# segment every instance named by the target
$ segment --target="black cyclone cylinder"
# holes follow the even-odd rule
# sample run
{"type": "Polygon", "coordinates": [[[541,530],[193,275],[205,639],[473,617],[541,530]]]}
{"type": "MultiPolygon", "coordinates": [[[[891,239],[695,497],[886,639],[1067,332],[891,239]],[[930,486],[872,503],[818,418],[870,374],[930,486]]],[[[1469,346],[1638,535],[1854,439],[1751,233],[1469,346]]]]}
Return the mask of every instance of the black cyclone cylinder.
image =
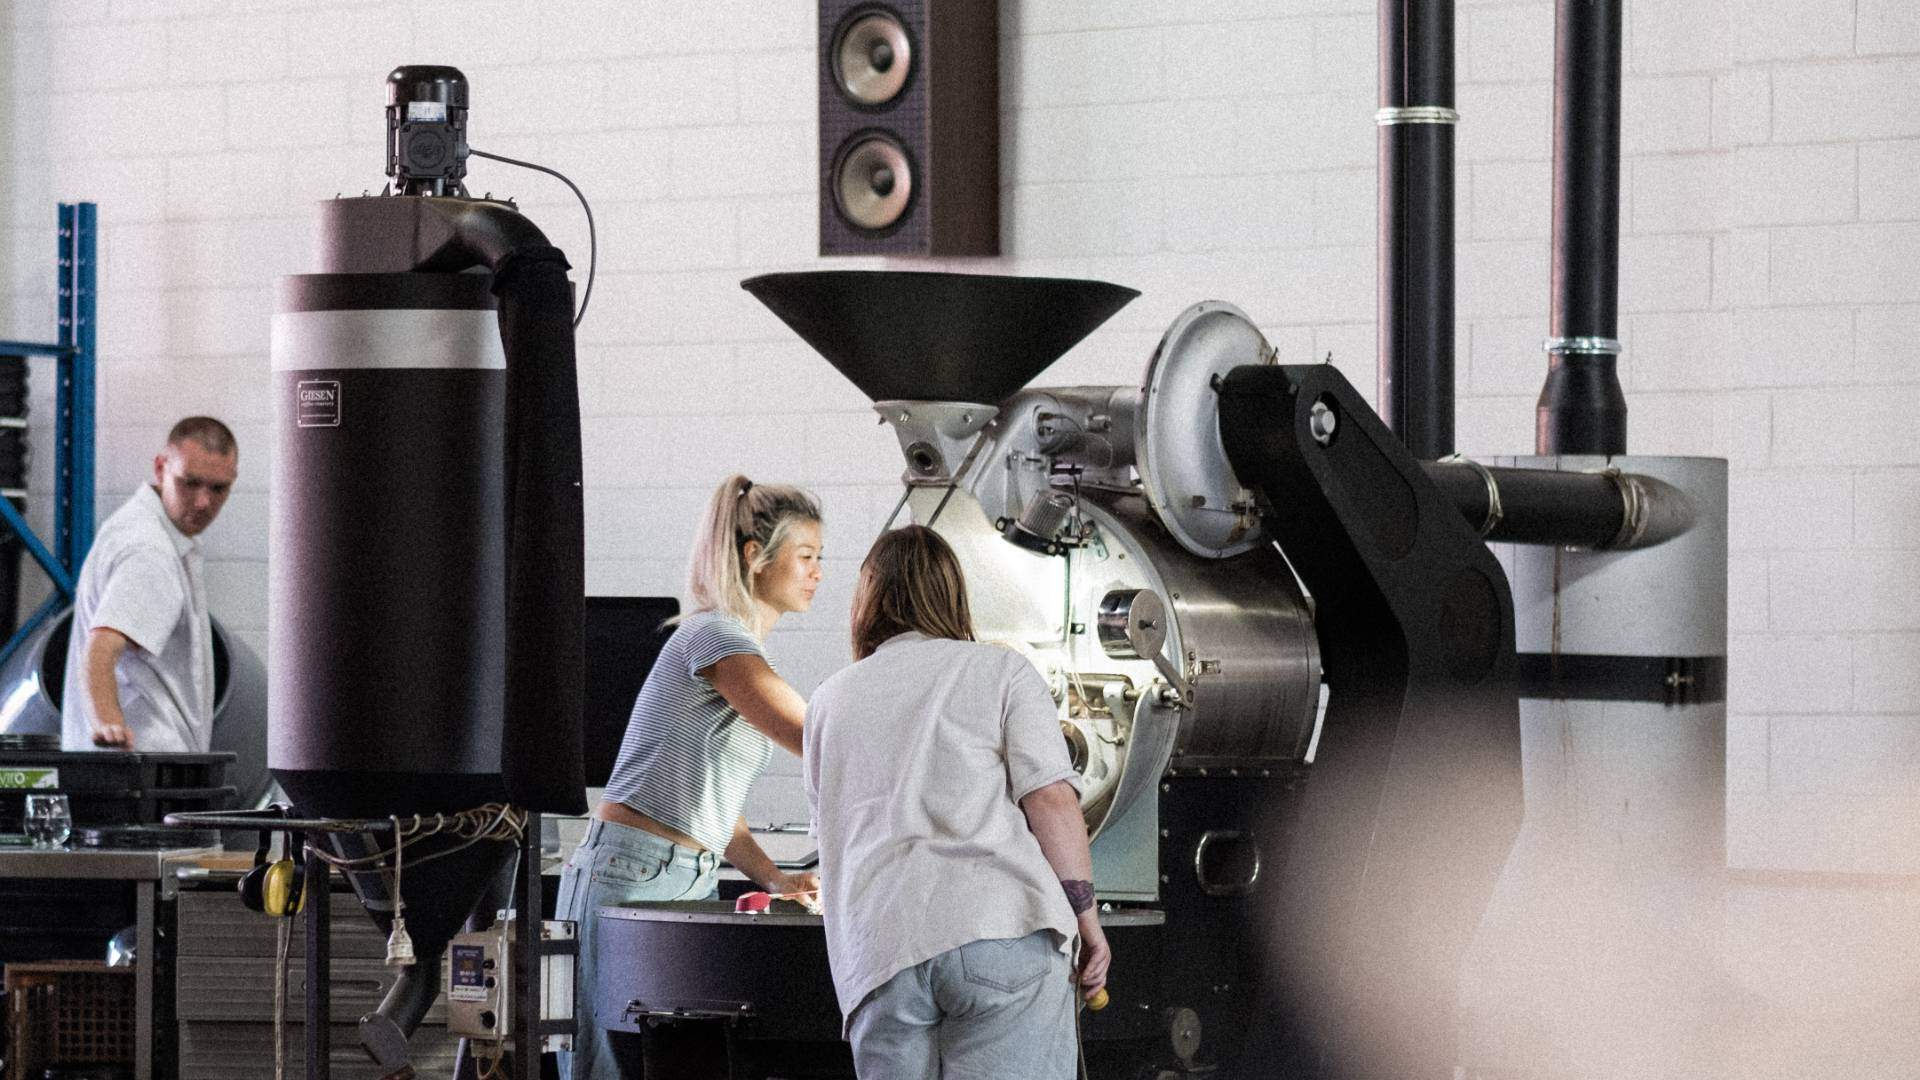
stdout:
{"type": "Polygon", "coordinates": [[[489,274],[415,273],[307,274],[283,279],[272,327],[275,427],[270,538],[270,766],[304,815],[359,817],[458,809],[505,797],[501,755],[505,670],[505,462],[506,366],[489,274]]]}

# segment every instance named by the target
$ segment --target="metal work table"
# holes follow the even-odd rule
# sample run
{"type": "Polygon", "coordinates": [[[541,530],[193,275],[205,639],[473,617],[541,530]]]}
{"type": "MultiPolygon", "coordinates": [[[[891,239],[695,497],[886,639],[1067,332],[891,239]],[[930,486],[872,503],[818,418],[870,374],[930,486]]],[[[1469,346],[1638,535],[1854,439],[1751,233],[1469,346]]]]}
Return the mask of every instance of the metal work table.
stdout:
{"type": "Polygon", "coordinates": [[[177,890],[176,869],[220,848],[192,848],[149,850],[44,850],[0,848],[0,878],[126,881],[134,886],[136,897],[136,987],[135,1080],[151,1080],[154,1075],[154,989],[156,945],[156,902],[172,898],[177,890]]]}

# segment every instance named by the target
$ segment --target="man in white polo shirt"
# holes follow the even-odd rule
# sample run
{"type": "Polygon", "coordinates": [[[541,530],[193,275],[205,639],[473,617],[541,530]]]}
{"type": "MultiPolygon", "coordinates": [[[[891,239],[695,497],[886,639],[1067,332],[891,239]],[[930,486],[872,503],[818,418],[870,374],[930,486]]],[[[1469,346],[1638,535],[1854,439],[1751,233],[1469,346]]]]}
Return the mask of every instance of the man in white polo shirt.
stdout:
{"type": "Polygon", "coordinates": [[[175,425],[155,462],[152,486],[143,486],[99,527],[77,582],[64,683],[62,747],[67,750],[119,749],[149,752],[205,752],[211,744],[214,678],[212,636],[198,536],[218,515],[237,477],[237,446],[231,431],[217,419],[191,416],[175,425]]]}

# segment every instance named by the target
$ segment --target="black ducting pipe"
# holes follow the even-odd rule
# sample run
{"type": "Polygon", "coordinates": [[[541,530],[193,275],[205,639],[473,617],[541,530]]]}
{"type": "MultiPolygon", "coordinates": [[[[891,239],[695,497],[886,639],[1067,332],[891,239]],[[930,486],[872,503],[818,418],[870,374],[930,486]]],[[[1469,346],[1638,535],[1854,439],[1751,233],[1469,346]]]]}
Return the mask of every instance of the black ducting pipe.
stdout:
{"type": "Polygon", "coordinates": [[[1470,526],[1489,542],[1537,544],[1616,550],[1651,547],[1688,531],[1698,519],[1694,503],[1684,492],[1657,478],[1612,470],[1592,472],[1485,466],[1469,461],[1422,462],[1423,471],[1457,507],[1470,526]]]}
{"type": "Polygon", "coordinates": [[[507,555],[505,708],[501,768],[512,803],[541,812],[576,814],[586,811],[581,725],[585,680],[584,647],[585,622],[583,464],[569,265],[557,247],[536,244],[513,247],[493,265],[503,349],[507,357],[506,456],[507,555]]]}
{"type": "Polygon", "coordinates": [[[1622,0],[1558,0],[1556,18],[1551,334],[1548,341],[1549,371],[1536,408],[1536,453],[1616,455],[1626,453],[1627,408],[1617,371],[1618,230],[1622,47],[1622,0]]]}
{"type": "Polygon", "coordinates": [[[1383,0],[1380,6],[1378,252],[1378,411],[1394,434],[1419,459],[1434,459],[1454,452],[1454,125],[1454,6],[1452,0],[1383,0]]]}

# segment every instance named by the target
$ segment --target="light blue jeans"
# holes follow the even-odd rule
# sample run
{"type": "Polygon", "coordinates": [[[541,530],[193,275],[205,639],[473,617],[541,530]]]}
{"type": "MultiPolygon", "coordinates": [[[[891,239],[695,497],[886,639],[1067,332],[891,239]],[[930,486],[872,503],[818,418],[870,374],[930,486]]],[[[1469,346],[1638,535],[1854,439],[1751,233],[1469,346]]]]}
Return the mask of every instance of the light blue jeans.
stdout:
{"type": "Polygon", "coordinates": [[[597,945],[596,912],[599,907],[626,903],[708,899],[716,897],[716,854],[684,848],[643,830],[595,819],[563,870],[556,899],[556,918],[577,921],[579,950],[576,978],[574,1050],[557,1054],[561,1080],[618,1080],[620,1072],[613,1058],[608,1034],[595,1017],[597,945]]]}
{"type": "Polygon", "coordinates": [[[1068,1080],[1076,1073],[1075,991],[1067,958],[1056,948],[1053,933],[1043,930],[1022,938],[978,940],[897,973],[856,1007],[848,1029],[857,1073],[862,1080],[1068,1080]]]}

